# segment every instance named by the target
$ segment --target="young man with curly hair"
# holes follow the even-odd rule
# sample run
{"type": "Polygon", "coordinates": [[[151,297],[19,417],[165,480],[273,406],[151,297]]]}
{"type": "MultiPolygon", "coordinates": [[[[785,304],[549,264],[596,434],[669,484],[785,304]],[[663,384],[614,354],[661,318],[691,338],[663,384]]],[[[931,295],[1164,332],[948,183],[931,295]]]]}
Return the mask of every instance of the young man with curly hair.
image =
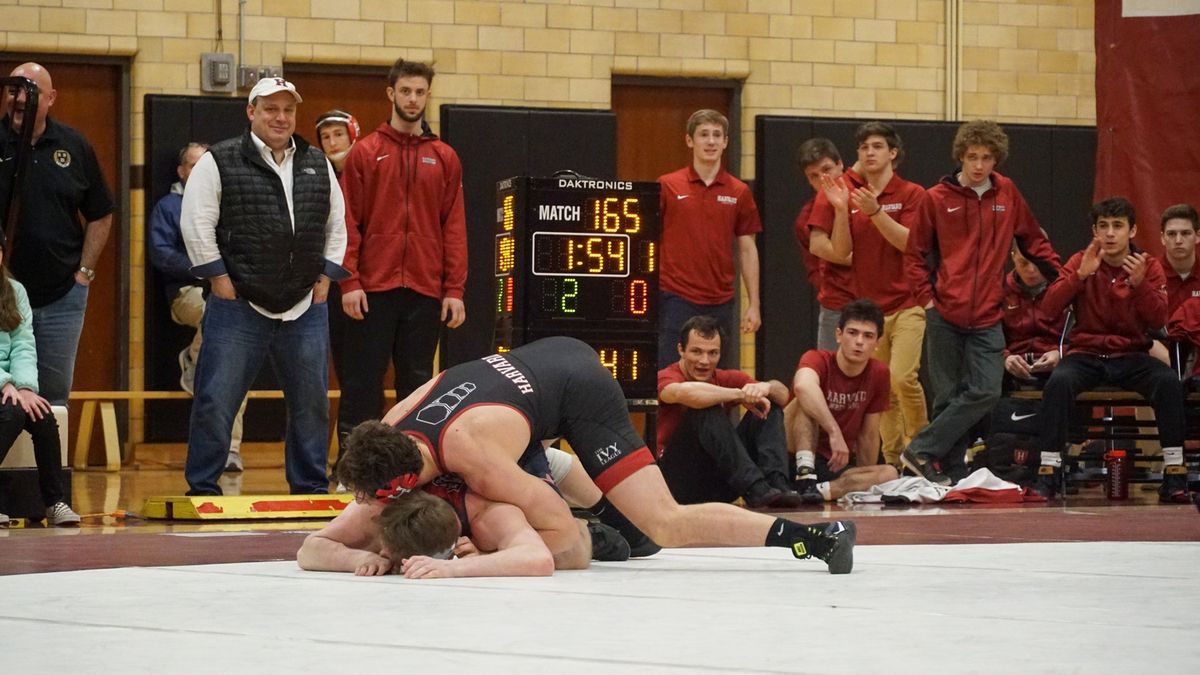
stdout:
{"type": "Polygon", "coordinates": [[[993,409],[1000,396],[1004,369],[1005,340],[1002,326],[1005,264],[1014,237],[1020,252],[1052,280],[1058,275],[1059,259],[1015,183],[995,170],[1009,154],[1008,137],[995,121],[977,120],[960,125],[953,144],[953,158],[959,167],[928,190],[909,237],[905,254],[905,270],[919,305],[926,309],[925,343],[929,380],[934,396],[932,421],[912,439],[900,458],[906,467],[932,481],[948,485],[952,479],[943,471],[962,464],[966,432],[993,409]]]}

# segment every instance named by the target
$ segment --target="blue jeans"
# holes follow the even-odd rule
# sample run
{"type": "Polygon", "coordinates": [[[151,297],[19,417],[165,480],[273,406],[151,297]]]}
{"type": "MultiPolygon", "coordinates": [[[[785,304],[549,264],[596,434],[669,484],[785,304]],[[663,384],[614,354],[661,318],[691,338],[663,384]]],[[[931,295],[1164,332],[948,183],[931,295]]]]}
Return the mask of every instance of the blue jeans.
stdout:
{"type": "Polygon", "coordinates": [[[965,450],[964,435],[979,421],[990,414],[1000,397],[1004,366],[1005,340],[1001,324],[973,330],[961,329],[946,322],[934,308],[926,309],[925,362],[934,399],[932,419],[913,439],[908,447],[916,454],[945,459],[952,451],[965,450]]]}
{"type": "Polygon", "coordinates": [[[32,309],[32,323],[37,351],[38,380],[39,394],[53,405],[66,405],[71,389],[77,351],[84,320],[89,288],[76,283],[65,296],[47,305],[32,309]]]}
{"type": "Polygon", "coordinates": [[[724,369],[737,368],[740,336],[739,326],[734,314],[734,299],[720,305],[703,305],[692,303],[674,294],[664,291],[660,295],[658,350],[658,359],[657,368],[661,369],[680,359],[677,349],[680,331],[687,320],[698,315],[709,315],[715,317],[724,328],[721,355],[719,367],[724,369]]]}
{"type": "Polygon", "coordinates": [[[197,364],[185,475],[190,487],[188,495],[222,495],[217,482],[226,464],[234,418],[264,361],[270,358],[284,393],[288,419],[285,446],[285,474],[292,494],[323,494],[329,490],[325,467],[328,450],[328,326],[327,303],[315,304],[294,322],[271,319],[259,314],[244,299],[224,300],[211,295],[207,301],[202,328],[204,338],[197,364]]]}

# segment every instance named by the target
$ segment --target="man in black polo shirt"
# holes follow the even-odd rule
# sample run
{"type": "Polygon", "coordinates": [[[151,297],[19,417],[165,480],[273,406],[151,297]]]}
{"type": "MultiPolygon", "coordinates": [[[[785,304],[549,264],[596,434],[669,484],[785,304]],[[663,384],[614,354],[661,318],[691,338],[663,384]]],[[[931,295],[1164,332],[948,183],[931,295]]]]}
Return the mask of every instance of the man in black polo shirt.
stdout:
{"type": "MultiPolygon", "coordinates": [[[[11,246],[10,266],[14,275],[27,289],[32,309],[38,360],[39,393],[54,405],[65,405],[71,388],[76,353],[83,324],[89,286],[96,274],[95,268],[110,231],[114,203],[91,145],[78,131],[47,116],[56,96],[49,72],[37,63],[24,63],[12,71],[11,76],[27,77],[39,87],[38,105],[33,120],[33,153],[20,197],[20,214],[11,246]]],[[[4,118],[0,123],[0,205],[8,203],[12,187],[17,145],[24,118],[24,91],[5,91],[2,102],[4,118]]]]}

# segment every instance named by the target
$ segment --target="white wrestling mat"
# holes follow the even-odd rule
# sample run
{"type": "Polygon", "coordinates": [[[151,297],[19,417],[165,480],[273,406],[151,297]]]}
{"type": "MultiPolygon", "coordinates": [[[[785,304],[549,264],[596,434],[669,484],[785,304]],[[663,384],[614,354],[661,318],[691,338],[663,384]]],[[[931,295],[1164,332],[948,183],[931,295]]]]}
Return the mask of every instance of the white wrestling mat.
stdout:
{"type": "Polygon", "coordinates": [[[1193,672],[1200,662],[1200,543],[1077,543],[858,547],[854,574],[829,576],[820,562],[794,561],[786,550],[745,549],[665,551],[651,558],[536,579],[468,579],[425,581],[302,572],[291,562],[100,570],[0,577],[0,672],[5,673],[367,673],[629,673],[758,672],[781,673],[1066,673],[1193,672]]]}

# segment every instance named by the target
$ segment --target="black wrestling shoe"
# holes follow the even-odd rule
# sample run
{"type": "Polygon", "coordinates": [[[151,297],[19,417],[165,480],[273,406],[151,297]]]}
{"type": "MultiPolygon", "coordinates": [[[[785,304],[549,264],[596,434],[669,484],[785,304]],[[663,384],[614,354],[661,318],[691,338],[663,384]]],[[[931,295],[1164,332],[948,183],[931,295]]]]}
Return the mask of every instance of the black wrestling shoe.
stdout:
{"type": "Polygon", "coordinates": [[[630,548],[630,558],[636,558],[647,557],[655,554],[663,548],[658,545],[639,529],[631,524],[627,531],[621,532],[622,535],[626,540],[630,548]]]}
{"type": "Polygon", "coordinates": [[[831,574],[849,574],[853,568],[853,550],[856,539],[856,526],[851,521],[836,521],[828,523],[806,526],[811,539],[807,542],[797,540],[793,542],[792,549],[794,556],[801,559],[816,557],[826,562],[831,574]]]}
{"type": "Polygon", "coordinates": [[[915,474],[933,483],[944,486],[952,485],[950,477],[940,472],[934,465],[932,460],[927,456],[919,455],[907,447],[901,454],[901,462],[903,466],[915,474]]]}
{"type": "Polygon", "coordinates": [[[1053,499],[1058,495],[1061,490],[1062,482],[1062,471],[1061,467],[1055,467],[1047,465],[1040,465],[1038,471],[1038,473],[1030,489],[1039,496],[1049,500],[1053,499]]]}
{"type": "Polygon", "coordinates": [[[587,526],[592,542],[592,560],[599,561],[625,561],[629,559],[631,552],[629,543],[621,535],[617,530],[605,524],[589,522],[587,526]]]}
{"type": "Polygon", "coordinates": [[[1180,503],[1185,504],[1191,501],[1188,487],[1187,470],[1185,466],[1177,465],[1164,467],[1162,482],[1159,489],[1159,501],[1163,503],[1180,503]]]}
{"type": "Polygon", "coordinates": [[[819,504],[823,502],[824,498],[816,486],[818,482],[815,471],[811,468],[807,467],[801,467],[797,476],[796,485],[797,491],[805,504],[819,504]]]}

